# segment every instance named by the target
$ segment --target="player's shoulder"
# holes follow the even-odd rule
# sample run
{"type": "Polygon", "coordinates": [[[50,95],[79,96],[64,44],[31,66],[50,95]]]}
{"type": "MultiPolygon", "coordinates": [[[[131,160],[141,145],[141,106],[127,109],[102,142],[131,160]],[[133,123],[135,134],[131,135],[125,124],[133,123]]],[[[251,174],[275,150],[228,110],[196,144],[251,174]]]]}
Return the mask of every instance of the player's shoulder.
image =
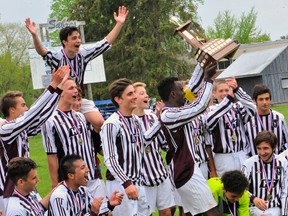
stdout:
{"type": "Polygon", "coordinates": [[[255,156],[252,156],[244,161],[243,165],[246,166],[250,166],[254,164],[254,162],[260,161],[259,160],[259,156],[257,155],[253,155],[255,156]]]}
{"type": "Polygon", "coordinates": [[[279,119],[284,120],[285,118],[283,114],[275,110],[272,110],[272,111],[274,115],[279,116],[279,119]]]}

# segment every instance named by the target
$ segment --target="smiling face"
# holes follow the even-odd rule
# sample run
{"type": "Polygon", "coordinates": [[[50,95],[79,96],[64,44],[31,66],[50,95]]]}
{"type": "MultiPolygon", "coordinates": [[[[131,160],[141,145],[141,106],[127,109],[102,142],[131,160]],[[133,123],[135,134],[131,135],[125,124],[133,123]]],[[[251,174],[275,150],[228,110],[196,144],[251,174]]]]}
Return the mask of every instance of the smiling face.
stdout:
{"type": "Polygon", "coordinates": [[[88,175],[90,170],[89,169],[86,165],[86,163],[82,160],[77,160],[73,162],[73,166],[75,167],[75,171],[72,175],[72,173],[68,174],[71,175],[71,179],[73,179],[74,185],[78,187],[83,186],[87,186],[88,182],[88,175]]]}
{"type": "Polygon", "coordinates": [[[77,102],[78,94],[78,89],[76,83],[72,80],[68,80],[64,83],[63,87],[63,91],[61,95],[61,103],[65,103],[66,105],[71,106],[75,103],[77,102]]]}
{"type": "Polygon", "coordinates": [[[136,103],[136,99],[137,99],[133,85],[128,85],[125,89],[120,97],[115,97],[114,100],[118,103],[119,107],[119,110],[126,116],[127,116],[131,115],[132,111],[137,107],[136,103]]]}
{"type": "Polygon", "coordinates": [[[72,58],[73,58],[79,50],[81,43],[81,37],[79,32],[77,31],[73,31],[71,35],[68,35],[67,40],[62,40],[62,44],[63,43],[65,47],[64,46],[65,51],[71,59],[72,58]]]}
{"type": "Polygon", "coordinates": [[[255,101],[254,101],[256,104],[258,113],[261,115],[265,115],[270,113],[271,98],[269,93],[266,93],[258,95],[255,101]]]}
{"type": "Polygon", "coordinates": [[[143,109],[148,109],[149,105],[148,101],[149,99],[149,97],[146,91],[145,87],[141,86],[139,86],[135,88],[135,93],[137,98],[136,101],[137,107],[143,109]]]}
{"type": "Polygon", "coordinates": [[[22,190],[26,192],[26,193],[30,193],[32,191],[36,189],[36,186],[39,181],[38,175],[37,174],[37,170],[35,169],[31,169],[28,174],[27,177],[27,178],[28,179],[24,180],[25,179],[17,180],[21,182],[20,184],[22,184],[22,190]]]}
{"type": "Polygon", "coordinates": [[[272,147],[271,146],[268,142],[262,141],[264,142],[259,143],[256,147],[257,151],[257,153],[262,160],[267,163],[271,162],[272,161],[273,151],[272,147]]]}
{"type": "Polygon", "coordinates": [[[9,114],[10,114],[9,116],[11,119],[15,119],[21,116],[25,112],[29,109],[28,108],[26,105],[25,101],[23,97],[15,97],[14,99],[15,103],[15,107],[10,107],[9,114]]]}
{"type": "Polygon", "coordinates": [[[230,90],[228,85],[225,83],[219,83],[215,88],[213,91],[213,96],[216,97],[219,103],[228,95],[230,90]]]}

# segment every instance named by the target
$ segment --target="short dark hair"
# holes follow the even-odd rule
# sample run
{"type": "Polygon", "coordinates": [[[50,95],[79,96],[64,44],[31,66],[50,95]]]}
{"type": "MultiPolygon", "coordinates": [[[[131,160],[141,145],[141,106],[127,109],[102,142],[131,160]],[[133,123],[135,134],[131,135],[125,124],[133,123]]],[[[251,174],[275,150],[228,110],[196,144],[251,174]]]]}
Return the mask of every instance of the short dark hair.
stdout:
{"type": "Polygon", "coordinates": [[[248,187],[249,183],[247,179],[243,173],[241,171],[237,170],[232,170],[234,171],[229,171],[225,172],[221,178],[221,180],[223,184],[225,190],[232,193],[240,194],[244,192],[248,187]]]}
{"type": "Polygon", "coordinates": [[[75,169],[74,162],[78,160],[83,160],[81,156],[76,154],[71,154],[73,155],[67,155],[62,158],[60,162],[59,169],[59,181],[68,180],[68,174],[71,173],[75,173],[75,169]]]}
{"type": "Polygon", "coordinates": [[[16,157],[14,158],[13,158],[9,161],[7,169],[7,174],[8,178],[10,178],[14,184],[15,185],[17,185],[17,181],[20,179],[22,179],[26,181],[29,173],[32,170],[37,168],[37,166],[35,162],[29,158],[20,157],[16,157]]]}
{"type": "Polygon", "coordinates": [[[164,102],[169,100],[169,97],[171,93],[175,88],[175,82],[179,80],[178,79],[177,77],[166,77],[168,78],[164,78],[158,82],[157,86],[158,92],[159,95],[164,102]]]}
{"type": "Polygon", "coordinates": [[[133,82],[130,80],[126,78],[120,78],[122,79],[115,80],[109,87],[109,92],[110,98],[114,105],[118,108],[119,108],[119,104],[113,99],[116,97],[121,97],[124,91],[129,85],[133,85],[133,82]]]}
{"type": "Polygon", "coordinates": [[[16,103],[15,98],[18,97],[23,97],[23,93],[19,91],[8,91],[8,92],[4,94],[1,98],[0,103],[0,107],[1,111],[3,114],[5,118],[9,117],[9,109],[12,107],[16,108],[16,103]]]}
{"type": "Polygon", "coordinates": [[[67,41],[68,37],[69,36],[75,31],[77,31],[80,35],[80,33],[79,29],[75,26],[67,26],[63,28],[60,31],[59,36],[62,46],[65,47],[65,46],[62,41],[63,40],[67,41]]]}
{"type": "Polygon", "coordinates": [[[271,147],[273,150],[276,147],[277,143],[277,138],[275,134],[273,132],[269,131],[263,131],[259,132],[254,140],[254,145],[257,146],[261,143],[264,142],[268,143],[271,147]]]}
{"type": "Polygon", "coordinates": [[[258,96],[262,94],[268,93],[271,101],[271,92],[268,86],[262,84],[258,84],[256,85],[255,85],[253,89],[253,93],[252,96],[255,101],[256,101],[258,96]]]}

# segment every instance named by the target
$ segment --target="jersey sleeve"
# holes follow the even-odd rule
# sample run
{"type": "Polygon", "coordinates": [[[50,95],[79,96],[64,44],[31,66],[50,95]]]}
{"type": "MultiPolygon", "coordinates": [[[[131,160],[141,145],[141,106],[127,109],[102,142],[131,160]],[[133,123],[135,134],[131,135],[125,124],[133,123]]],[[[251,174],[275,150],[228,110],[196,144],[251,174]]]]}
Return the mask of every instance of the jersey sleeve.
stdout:
{"type": "Polygon", "coordinates": [[[13,142],[17,137],[21,133],[25,130],[29,136],[32,132],[42,125],[51,115],[55,109],[58,103],[60,96],[60,92],[56,92],[53,88],[49,86],[43,93],[35,102],[27,112],[25,112],[23,116],[10,123],[2,125],[0,128],[0,135],[1,139],[9,144],[13,142]]]}
{"type": "Polygon", "coordinates": [[[233,100],[231,96],[228,96],[223,99],[220,104],[216,106],[208,112],[205,119],[206,119],[206,126],[208,130],[212,131],[216,126],[222,116],[223,116],[232,109],[233,105],[233,100]]]}
{"type": "Polygon", "coordinates": [[[48,119],[44,125],[42,126],[41,130],[43,146],[46,153],[49,154],[57,153],[57,149],[55,141],[55,131],[52,119],[48,119]]]}
{"type": "Polygon", "coordinates": [[[203,112],[204,112],[210,100],[210,98],[212,91],[212,87],[213,87],[212,83],[208,82],[205,81],[203,84],[198,96],[197,99],[190,104],[180,107],[174,108],[170,108],[164,111],[161,115],[161,120],[166,127],[170,129],[174,129],[186,124],[192,120],[194,118],[203,112]]]}
{"type": "Polygon", "coordinates": [[[101,129],[100,133],[102,144],[103,151],[104,155],[104,163],[107,168],[111,173],[116,180],[123,184],[126,182],[130,181],[129,179],[120,165],[118,161],[119,157],[117,150],[116,141],[117,136],[120,129],[120,128],[115,125],[117,124],[109,123],[104,123],[104,124],[101,129]]]}

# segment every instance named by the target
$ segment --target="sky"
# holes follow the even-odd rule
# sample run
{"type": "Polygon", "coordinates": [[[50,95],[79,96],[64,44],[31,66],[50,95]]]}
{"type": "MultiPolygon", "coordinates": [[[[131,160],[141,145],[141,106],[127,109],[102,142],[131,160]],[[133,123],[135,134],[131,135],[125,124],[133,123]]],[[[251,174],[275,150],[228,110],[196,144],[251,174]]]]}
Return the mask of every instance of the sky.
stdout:
{"type": "MultiPolygon", "coordinates": [[[[206,30],[208,26],[213,26],[213,22],[219,12],[223,12],[224,10],[228,10],[238,17],[243,13],[248,13],[254,5],[256,13],[258,13],[256,25],[265,33],[270,34],[271,40],[277,40],[282,36],[288,34],[288,0],[275,0],[271,1],[265,0],[204,0],[204,5],[199,5],[198,14],[201,20],[202,27],[206,30]]],[[[1,4],[0,11],[0,23],[15,22],[24,23],[25,18],[29,17],[37,23],[46,23],[50,12],[50,8],[52,0],[0,0],[1,4]]]]}

